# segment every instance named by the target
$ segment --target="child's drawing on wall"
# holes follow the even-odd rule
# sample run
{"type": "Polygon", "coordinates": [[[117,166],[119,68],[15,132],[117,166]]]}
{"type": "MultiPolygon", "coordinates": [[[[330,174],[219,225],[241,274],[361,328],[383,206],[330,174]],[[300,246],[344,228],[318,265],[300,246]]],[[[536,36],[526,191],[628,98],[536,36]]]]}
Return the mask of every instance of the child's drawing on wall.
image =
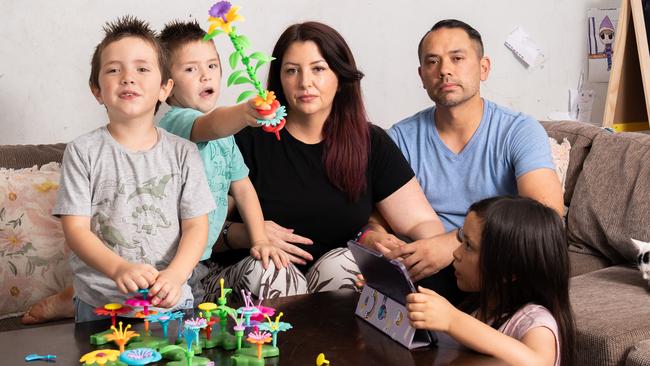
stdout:
{"type": "Polygon", "coordinates": [[[588,57],[589,67],[589,82],[608,82],[609,78],[609,73],[612,67],[613,47],[615,36],[615,32],[618,14],[618,9],[614,8],[590,8],[588,11],[588,39],[589,53],[588,57]]]}

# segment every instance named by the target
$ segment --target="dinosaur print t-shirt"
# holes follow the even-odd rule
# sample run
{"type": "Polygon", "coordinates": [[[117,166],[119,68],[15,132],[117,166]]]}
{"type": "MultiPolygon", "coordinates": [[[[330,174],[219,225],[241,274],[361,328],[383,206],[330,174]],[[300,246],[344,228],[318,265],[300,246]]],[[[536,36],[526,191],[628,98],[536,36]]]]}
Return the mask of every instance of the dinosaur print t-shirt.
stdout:
{"type": "MultiPolygon", "coordinates": [[[[91,230],[106,246],[129,262],[150,264],[159,270],[165,269],[176,254],[181,232],[180,221],[209,213],[215,206],[207,184],[202,162],[194,144],[158,128],[158,143],[148,151],[130,152],[113,139],[106,127],[102,127],[76,139],[67,145],[63,158],[61,182],[53,214],[91,217],[91,230]]],[[[85,263],[72,252],[69,258],[74,275],[74,294],[81,300],[93,306],[102,306],[107,303],[121,303],[127,297],[118,290],[114,281],[85,263]]],[[[184,283],[181,299],[176,307],[192,307],[193,300],[190,288],[184,283]]]]}

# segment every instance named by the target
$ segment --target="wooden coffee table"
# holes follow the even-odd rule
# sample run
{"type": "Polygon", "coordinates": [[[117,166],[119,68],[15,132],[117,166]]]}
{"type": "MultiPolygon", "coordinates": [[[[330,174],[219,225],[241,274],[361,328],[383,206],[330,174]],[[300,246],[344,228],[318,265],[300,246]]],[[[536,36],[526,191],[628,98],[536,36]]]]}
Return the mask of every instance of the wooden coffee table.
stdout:
{"type": "MultiPolygon", "coordinates": [[[[441,337],[436,347],[410,351],[353,314],[359,294],[351,291],[336,291],[307,295],[294,296],[268,301],[263,304],[274,307],[285,313],[282,320],[291,323],[295,329],[279,334],[278,345],[281,351],[280,357],[266,359],[266,365],[315,365],[316,356],[322,352],[333,366],[352,365],[395,365],[399,366],[422,365],[505,365],[496,359],[475,353],[460,346],[448,338],[441,337]]],[[[78,361],[82,355],[95,349],[89,342],[89,335],[108,328],[110,320],[79,324],[69,323],[5,332],[0,332],[0,365],[25,365],[24,356],[31,353],[57,355],[57,365],[81,365],[78,361]]],[[[233,353],[214,349],[205,351],[202,355],[210,358],[219,366],[231,365],[230,357],[233,353]]],[[[158,324],[151,325],[155,335],[162,332],[158,324]]],[[[170,327],[170,334],[175,334],[176,329],[173,323],[170,327]]],[[[139,322],[134,329],[141,330],[144,326],[139,322]]],[[[165,365],[162,361],[154,365],[165,365]]],[[[37,361],[39,365],[49,364],[37,361]]]]}

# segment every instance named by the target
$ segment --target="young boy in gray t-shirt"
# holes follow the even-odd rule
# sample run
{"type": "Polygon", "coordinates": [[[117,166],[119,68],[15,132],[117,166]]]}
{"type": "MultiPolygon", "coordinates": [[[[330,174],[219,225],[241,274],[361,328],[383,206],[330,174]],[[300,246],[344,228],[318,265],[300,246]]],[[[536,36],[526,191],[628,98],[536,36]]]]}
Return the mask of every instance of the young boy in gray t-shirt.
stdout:
{"type": "Polygon", "coordinates": [[[166,69],[165,59],[154,33],[145,22],[127,16],[105,26],[106,36],[97,47],[93,56],[90,83],[91,90],[99,103],[105,105],[109,119],[109,124],[76,139],[67,146],[63,160],[61,183],[53,213],[60,216],[67,243],[73,251],[70,260],[74,274],[75,312],[77,322],[93,320],[93,308],[109,303],[123,302],[129,292],[148,288],[154,305],[167,308],[192,308],[193,298],[187,280],[204,250],[208,231],[207,213],[214,209],[215,205],[208,187],[202,163],[194,144],[168,133],[154,125],[154,114],[161,101],[165,101],[173,84],[166,69]]]}

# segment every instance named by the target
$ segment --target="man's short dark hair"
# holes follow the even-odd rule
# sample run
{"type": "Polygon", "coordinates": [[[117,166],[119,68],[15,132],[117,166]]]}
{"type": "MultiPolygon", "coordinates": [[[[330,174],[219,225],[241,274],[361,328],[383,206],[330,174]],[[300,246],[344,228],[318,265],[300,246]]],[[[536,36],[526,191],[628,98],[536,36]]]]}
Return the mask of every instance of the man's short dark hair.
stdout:
{"type": "MultiPolygon", "coordinates": [[[[163,85],[171,78],[166,55],[161,45],[158,40],[155,32],[150,28],[148,23],[130,15],[126,15],[112,22],[107,22],[103,27],[105,34],[104,38],[96,47],[91,60],[91,72],[89,80],[90,87],[94,89],[100,89],[99,82],[99,74],[101,67],[101,57],[102,53],[107,46],[126,37],[134,37],[139,38],[150,44],[153,48],[157,55],[158,64],[161,75],[161,85],[163,85]]],[[[155,108],[155,112],[157,112],[161,102],[158,101],[155,108]]]]}
{"type": "Polygon", "coordinates": [[[484,54],[484,49],[481,35],[478,31],[466,23],[462,21],[454,19],[446,19],[436,23],[429,31],[427,31],[421,39],[418,45],[418,59],[422,60],[421,59],[422,55],[422,48],[423,42],[427,35],[432,32],[439,29],[444,28],[452,29],[455,28],[463,29],[467,34],[471,40],[475,43],[478,56],[482,58],[484,54]]]}
{"type": "Polygon", "coordinates": [[[200,26],[196,20],[190,21],[185,21],[175,20],[166,24],[160,34],[159,39],[166,52],[171,64],[173,59],[173,54],[175,52],[186,44],[198,41],[202,41],[206,33],[200,26]]]}

